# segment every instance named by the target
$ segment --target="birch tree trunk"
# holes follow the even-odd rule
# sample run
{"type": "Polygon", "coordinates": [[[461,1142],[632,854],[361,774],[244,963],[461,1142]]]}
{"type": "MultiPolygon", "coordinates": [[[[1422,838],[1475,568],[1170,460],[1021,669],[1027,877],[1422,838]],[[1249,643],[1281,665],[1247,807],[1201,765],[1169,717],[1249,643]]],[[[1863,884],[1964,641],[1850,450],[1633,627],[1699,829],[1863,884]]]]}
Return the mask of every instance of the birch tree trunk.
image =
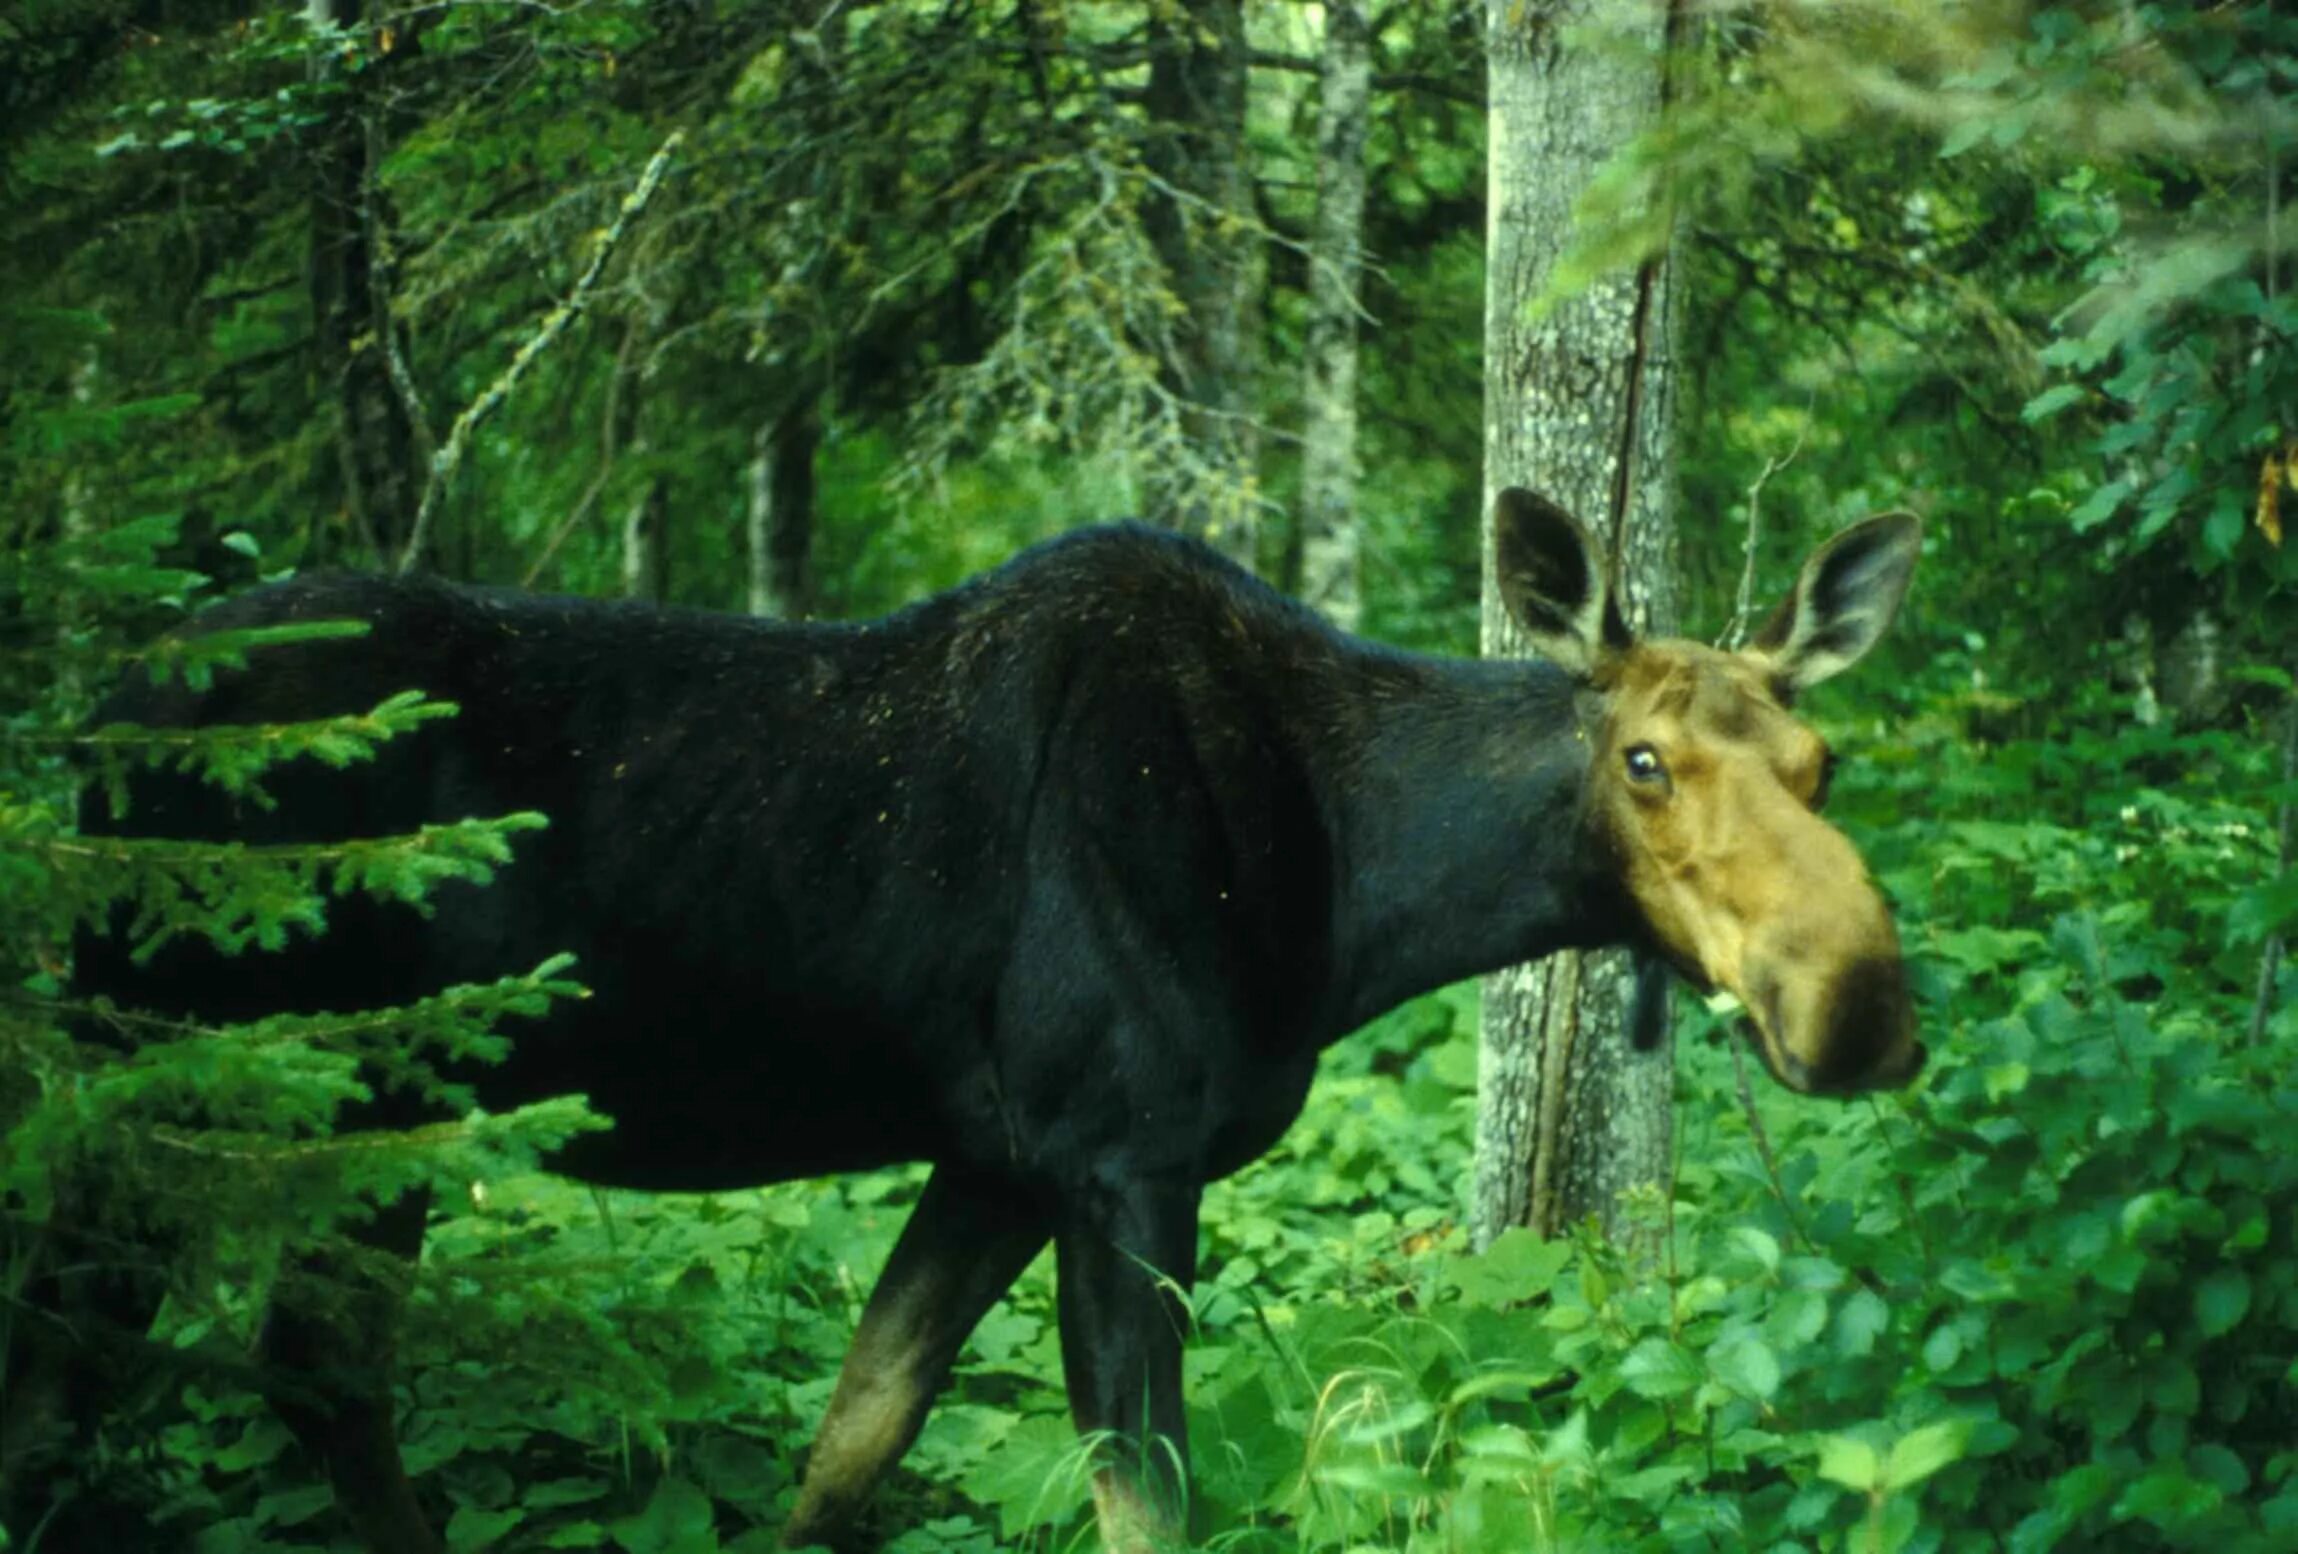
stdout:
{"type": "MultiPolygon", "coordinates": [[[[1662,103],[1667,0],[1488,0],[1489,146],[1485,500],[1512,483],[1536,487],[1581,516],[1612,553],[1627,619],[1643,632],[1673,627],[1672,411],[1674,319],[1669,265],[1662,259],[1604,277],[1563,302],[1542,303],[1570,234],[1573,205],[1606,160],[1649,123],[1662,103]],[[1575,35],[1594,24],[1603,32],[1598,42],[1575,35]]],[[[1637,1186],[1666,1184],[1671,1147],[1672,1042],[1649,1054],[1634,1052],[1624,1036],[1632,981],[1624,954],[1562,955],[1494,975],[1484,982],[1473,1239],[1481,1246],[1513,1224],[1548,1235],[1593,1213],[1612,1237],[1624,1229],[1622,1196],[1637,1186]]],[[[1481,638],[1487,655],[1522,655],[1528,648],[1497,599],[1487,518],[1481,638]]]]}
{"type": "Polygon", "coordinates": [[[1247,327],[1255,274],[1249,175],[1244,156],[1247,56],[1242,0],[1168,0],[1149,9],[1150,70],[1144,100],[1151,123],[1146,163],[1155,180],[1141,217],[1183,314],[1165,368],[1166,387],[1183,405],[1183,446],[1173,458],[1153,458],[1148,470],[1150,514],[1159,522],[1208,539],[1249,566],[1255,553],[1254,447],[1245,421],[1251,353],[1247,327]]]}
{"type": "MultiPolygon", "coordinates": [[[[622,532],[622,581],[624,597],[660,602],[666,600],[668,579],[668,514],[667,481],[660,473],[650,473],[626,512],[622,532]]],[[[643,455],[643,446],[633,450],[643,455]]]]}
{"type": "Polygon", "coordinates": [[[1364,150],[1369,109],[1370,41],[1362,0],[1327,0],[1317,136],[1318,198],[1311,244],[1301,516],[1301,596],[1339,626],[1353,631],[1361,620],[1361,530],[1357,510],[1357,408],[1358,324],[1365,175],[1364,150]]]}
{"type": "Polygon", "coordinates": [[[756,440],[750,472],[746,533],[749,570],[748,609],[754,615],[789,620],[804,619],[812,610],[811,557],[815,495],[814,461],[821,434],[818,409],[810,402],[790,409],[761,427],[756,440]]]}

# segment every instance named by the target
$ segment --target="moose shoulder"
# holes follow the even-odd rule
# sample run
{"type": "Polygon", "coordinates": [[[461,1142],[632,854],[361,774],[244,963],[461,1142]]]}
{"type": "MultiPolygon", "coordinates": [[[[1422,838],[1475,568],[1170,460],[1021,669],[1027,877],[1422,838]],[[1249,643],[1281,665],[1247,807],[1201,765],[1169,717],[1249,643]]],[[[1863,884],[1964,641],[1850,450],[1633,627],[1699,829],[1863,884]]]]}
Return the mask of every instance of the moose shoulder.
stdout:
{"type": "MultiPolygon", "coordinates": [[[[320,576],[263,589],[212,614],[219,626],[353,617],[371,634],[280,649],[202,694],[131,682],[103,716],[168,725],[308,720],[416,686],[461,707],[350,774],[282,772],[264,812],[167,773],[140,779],[127,823],[148,833],[312,841],[531,808],[551,817],[491,889],[443,889],[430,915],[347,902],[327,935],[246,964],[177,944],[142,966],[102,941],[81,947],[85,982],[124,1001],[208,1016],[389,1002],[573,951],[593,997],[561,1003],[500,1068],[470,1075],[486,1105],[580,1091],[616,1122],[554,1163],[587,1181],[704,1190],[921,1159],[933,1173],[862,1320],[813,1450],[786,1542],[828,1538],[908,1446],[965,1335],[1044,1244],[1055,1244],[1063,1363],[1076,1424],[1108,1439],[1095,1493],[1107,1542],[1130,1551],[1174,1524],[1183,1454],[1178,1289],[1193,1278],[1201,1188],[1267,1149],[1300,1110],[1319,1048],[1418,991],[1572,945],[1624,944],[1744,1001],[1769,1070],[1793,1088],[1840,1093],[1904,1081],[1922,1062],[1892,923],[1852,847],[1820,817],[1830,755],[1789,710],[1795,693],[1865,653],[1897,609],[1919,545],[1914,519],[1874,518],[1820,549],[1755,645],[1740,653],[1631,637],[1606,591],[1606,560],[1553,504],[1512,489],[1496,511],[1500,586],[1547,661],[1470,663],[1403,654],[1339,633],[1199,545],[1138,526],[1079,531],[881,622],[805,627],[406,581],[320,576]]],[[[336,1377],[328,1402],[289,1413],[372,1547],[436,1548],[396,1457],[380,1366],[349,1383],[327,1353],[385,1353],[378,1301],[358,1313],[275,1311],[266,1338],[275,1359],[336,1377]]],[[[376,1239],[412,1254],[424,1206],[380,1215],[376,1239]]]]}

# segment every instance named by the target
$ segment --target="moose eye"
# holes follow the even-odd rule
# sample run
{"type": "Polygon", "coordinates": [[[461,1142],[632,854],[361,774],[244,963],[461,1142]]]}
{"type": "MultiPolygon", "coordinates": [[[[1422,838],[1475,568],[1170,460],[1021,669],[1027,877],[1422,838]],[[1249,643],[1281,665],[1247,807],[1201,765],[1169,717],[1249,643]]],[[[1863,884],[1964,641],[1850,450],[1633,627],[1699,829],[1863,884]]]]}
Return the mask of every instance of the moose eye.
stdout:
{"type": "Polygon", "coordinates": [[[1656,750],[1650,744],[1635,744],[1624,752],[1625,767],[1630,780],[1640,783],[1654,783],[1666,780],[1666,771],[1656,750]]]}

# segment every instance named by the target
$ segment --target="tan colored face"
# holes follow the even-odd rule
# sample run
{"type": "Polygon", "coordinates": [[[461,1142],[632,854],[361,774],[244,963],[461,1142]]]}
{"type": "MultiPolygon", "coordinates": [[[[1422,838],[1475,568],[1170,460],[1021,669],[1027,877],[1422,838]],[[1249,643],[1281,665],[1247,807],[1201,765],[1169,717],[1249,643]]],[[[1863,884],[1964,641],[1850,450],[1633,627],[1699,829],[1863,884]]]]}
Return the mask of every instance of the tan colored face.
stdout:
{"type": "Polygon", "coordinates": [[[1637,643],[1602,664],[1595,685],[1607,694],[1608,716],[1594,738],[1589,800],[1653,936],[1676,969],[1700,985],[1730,990],[1749,1012],[1766,1065],[1779,1081],[1803,1092],[1846,1093],[1906,1082],[1923,1064],[1898,938],[1883,902],[1852,845],[1820,816],[1832,757],[1823,740],[1794,717],[1775,695],[1776,664],[1763,654],[1726,654],[1693,642],[1637,643]]]}
{"type": "Polygon", "coordinates": [[[1769,1071],[1794,1089],[1840,1095],[1908,1081],[1924,1064],[1897,934],[1882,900],[1850,842],[1821,818],[1830,756],[1822,740],[1789,712],[1795,694],[1857,663],[1891,624],[1921,548],[1921,524],[1909,514],[1884,515],[1852,526],[1813,552],[1791,592],[1745,650],[1727,653],[1684,640],[1637,641],[1612,597],[1603,556],[1576,520],[1543,496],[1514,487],[1498,494],[1492,524],[1494,580],[1518,625],[1544,654],[1580,678],[1604,706],[1589,774],[1588,805],[1657,950],[1699,986],[1728,988],[1747,1008],[1769,1071]]]}

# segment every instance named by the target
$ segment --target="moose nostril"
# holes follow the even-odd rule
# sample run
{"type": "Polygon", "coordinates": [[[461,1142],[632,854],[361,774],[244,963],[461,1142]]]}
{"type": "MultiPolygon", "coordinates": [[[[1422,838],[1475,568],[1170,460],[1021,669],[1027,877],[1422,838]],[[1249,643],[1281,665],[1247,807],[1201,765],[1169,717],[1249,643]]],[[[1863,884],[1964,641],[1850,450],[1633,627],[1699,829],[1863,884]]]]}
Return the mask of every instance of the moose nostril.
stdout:
{"type": "Polygon", "coordinates": [[[1920,1043],[1911,1040],[1912,1013],[1902,962],[1878,958],[1859,961],[1845,969],[1836,984],[1831,1018],[1830,1079],[1856,1087],[1906,1082],[1921,1068],[1926,1055],[1920,1043]]]}

